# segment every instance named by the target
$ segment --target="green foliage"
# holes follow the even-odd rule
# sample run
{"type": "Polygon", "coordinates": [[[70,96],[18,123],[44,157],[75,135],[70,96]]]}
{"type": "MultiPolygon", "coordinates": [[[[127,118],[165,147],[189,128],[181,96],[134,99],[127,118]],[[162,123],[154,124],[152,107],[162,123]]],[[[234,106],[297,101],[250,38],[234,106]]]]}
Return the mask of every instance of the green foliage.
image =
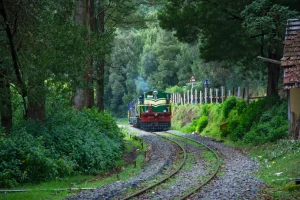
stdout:
{"type": "Polygon", "coordinates": [[[43,137],[36,138],[22,129],[7,136],[1,138],[0,145],[0,154],[1,158],[0,169],[0,186],[5,187],[11,187],[15,186],[19,183],[29,182],[37,182],[49,180],[59,176],[69,175],[73,170],[73,164],[71,161],[60,158],[54,159],[51,154],[50,151],[45,148],[43,144],[43,137]]]}
{"type": "MultiPolygon", "coordinates": [[[[259,100],[255,102],[251,102],[245,110],[239,115],[238,120],[238,125],[237,127],[233,129],[229,129],[230,133],[231,131],[230,137],[233,141],[242,140],[246,133],[250,131],[250,130],[254,124],[258,124],[261,116],[263,113],[272,108],[272,106],[278,106],[281,102],[278,97],[266,97],[266,98],[259,100]]],[[[285,120],[287,120],[286,117],[288,116],[285,116],[285,120]]],[[[229,125],[230,127],[230,122],[229,125]]]]}
{"type": "Polygon", "coordinates": [[[254,124],[254,126],[250,131],[246,133],[243,139],[244,143],[261,144],[267,142],[267,141],[272,142],[276,141],[287,136],[288,125],[286,107],[287,109],[287,107],[286,103],[282,103],[281,105],[275,104],[271,109],[267,111],[262,114],[258,123],[259,124],[254,124]]]}
{"type": "Polygon", "coordinates": [[[197,132],[201,133],[204,128],[208,125],[208,117],[204,115],[200,117],[197,123],[197,124],[196,128],[197,132]]]}
{"type": "MultiPolygon", "coordinates": [[[[243,99],[239,99],[235,97],[230,97],[222,104],[208,104],[202,105],[200,110],[194,112],[199,112],[198,116],[194,114],[195,117],[191,119],[191,123],[183,129],[186,132],[192,132],[196,131],[204,135],[219,138],[226,138],[235,141],[240,141],[246,144],[258,145],[268,142],[274,142],[287,136],[288,125],[287,114],[287,102],[278,98],[280,97],[267,97],[257,101],[253,101],[248,106],[243,99]],[[222,126],[222,130],[220,130],[220,125],[226,123],[222,126]]],[[[186,106],[179,106],[175,111],[175,116],[178,116],[177,111],[178,109],[182,115],[179,119],[186,121],[185,115],[187,107],[186,106]]],[[[175,127],[173,128],[181,129],[183,126],[175,127]]]]}
{"type": "Polygon", "coordinates": [[[96,108],[90,109],[84,109],[81,113],[71,108],[67,109],[60,108],[59,110],[49,110],[49,116],[46,123],[36,122],[32,120],[27,120],[17,125],[9,136],[2,137],[0,144],[0,153],[1,157],[0,172],[1,180],[0,185],[7,187],[13,186],[19,183],[30,182],[38,182],[64,176],[74,172],[80,172],[88,174],[95,174],[114,166],[115,160],[119,158],[122,152],[122,141],[123,135],[110,115],[106,112],[98,112],[96,108]]]}
{"type": "Polygon", "coordinates": [[[233,96],[228,98],[227,98],[223,105],[222,110],[223,114],[225,119],[227,119],[231,110],[235,109],[239,115],[240,114],[241,114],[244,108],[246,108],[246,104],[245,100],[241,99],[236,98],[238,97],[233,96]]]}

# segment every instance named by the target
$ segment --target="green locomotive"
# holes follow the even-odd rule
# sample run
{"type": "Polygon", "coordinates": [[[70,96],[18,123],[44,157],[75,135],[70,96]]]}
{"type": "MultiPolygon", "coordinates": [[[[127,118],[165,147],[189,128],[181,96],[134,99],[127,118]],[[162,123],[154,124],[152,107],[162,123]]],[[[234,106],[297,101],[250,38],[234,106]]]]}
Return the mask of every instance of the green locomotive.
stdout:
{"type": "Polygon", "coordinates": [[[132,102],[132,103],[128,105],[128,115],[129,123],[138,128],[149,131],[161,131],[168,130],[171,125],[171,107],[170,94],[162,91],[153,90],[153,91],[146,92],[137,99],[132,102]]]}

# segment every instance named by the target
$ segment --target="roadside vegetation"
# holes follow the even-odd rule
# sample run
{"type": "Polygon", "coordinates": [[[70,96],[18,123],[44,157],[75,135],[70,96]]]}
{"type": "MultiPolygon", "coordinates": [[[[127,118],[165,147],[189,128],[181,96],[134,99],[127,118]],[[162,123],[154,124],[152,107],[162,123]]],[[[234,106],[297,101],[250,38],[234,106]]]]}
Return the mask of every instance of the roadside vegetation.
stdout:
{"type": "Polygon", "coordinates": [[[74,188],[84,188],[88,189],[90,188],[94,188],[117,181],[121,180],[125,180],[138,173],[141,171],[145,161],[145,152],[147,148],[146,144],[142,144],[138,137],[134,137],[134,133],[129,134],[127,130],[122,129],[124,143],[122,143],[122,147],[123,153],[114,163],[111,168],[104,169],[98,173],[87,175],[86,173],[76,172],[75,171],[71,174],[60,177],[56,177],[52,180],[43,182],[36,184],[31,183],[19,184],[13,188],[8,188],[15,190],[27,190],[27,192],[16,192],[1,194],[1,199],[9,200],[16,199],[52,199],[50,200],[62,199],[75,194],[82,190],[74,190],[74,188]]]}
{"type": "Polygon", "coordinates": [[[242,99],[234,97],[230,97],[222,104],[189,105],[179,106],[174,106],[172,122],[172,127],[186,133],[190,133],[199,134],[219,141],[223,141],[228,144],[242,149],[246,152],[248,152],[251,157],[259,162],[261,167],[259,172],[255,175],[262,179],[268,186],[262,190],[262,195],[266,198],[272,198],[279,199],[283,198],[292,199],[300,195],[300,187],[295,185],[294,179],[299,177],[299,169],[298,171],[300,152],[300,141],[290,140],[288,136],[287,101],[278,97],[268,97],[255,101],[253,101],[248,104],[242,99]],[[192,116],[194,118],[189,124],[187,119],[192,116]],[[188,123],[181,123],[186,121],[188,123]]]}

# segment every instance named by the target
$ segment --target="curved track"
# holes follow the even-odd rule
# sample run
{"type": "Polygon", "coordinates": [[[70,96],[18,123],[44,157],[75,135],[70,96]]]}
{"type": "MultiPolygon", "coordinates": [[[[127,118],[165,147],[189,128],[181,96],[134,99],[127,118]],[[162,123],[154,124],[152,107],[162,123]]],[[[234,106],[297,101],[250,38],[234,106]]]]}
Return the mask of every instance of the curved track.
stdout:
{"type": "Polygon", "coordinates": [[[204,146],[208,149],[215,154],[217,161],[217,165],[212,175],[205,181],[193,190],[184,196],[179,198],[180,200],[185,199],[187,198],[199,190],[209,182],[215,177],[220,168],[220,158],[217,152],[213,150],[213,149],[202,143],[196,140],[189,138],[185,137],[172,133],[168,132],[168,134],[170,134],[180,138],[184,138],[185,139],[196,143],[204,146]]]}
{"type": "MultiPolygon", "coordinates": [[[[184,155],[183,161],[182,162],[178,168],[177,170],[176,170],[172,173],[158,182],[147,187],[142,189],[131,195],[123,199],[126,200],[127,200],[137,196],[159,185],[167,180],[173,176],[182,168],[186,161],[187,154],[183,146],[176,141],[171,139],[170,138],[159,135],[159,137],[162,137],[174,143],[179,146],[182,151],[183,151],[184,155]]],[[[154,134],[158,136],[157,134],[153,133],[154,134]]]]}
{"type": "MultiPolygon", "coordinates": [[[[198,144],[203,146],[207,148],[209,151],[213,152],[216,158],[217,162],[214,172],[209,177],[209,178],[194,189],[185,195],[181,197],[178,197],[178,199],[185,199],[187,198],[196,192],[200,189],[216,176],[216,175],[220,168],[220,159],[216,151],[215,151],[211,148],[198,141],[185,137],[175,134],[168,132],[166,132],[166,133],[178,138],[182,140],[186,140],[191,141],[198,144]]],[[[152,134],[156,134],[154,135],[161,137],[170,141],[174,143],[180,147],[184,153],[184,157],[182,162],[176,171],[172,173],[158,182],[140,190],[123,199],[125,200],[130,199],[134,197],[136,197],[157,186],[161,184],[173,176],[178,172],[180,171],[180,170],[183,166],[185,164],[187,155],[186,156],[186,151],[182,145],[178,142],[170,138],[170,137],[159,135],[155,133],[152,134]]]]}

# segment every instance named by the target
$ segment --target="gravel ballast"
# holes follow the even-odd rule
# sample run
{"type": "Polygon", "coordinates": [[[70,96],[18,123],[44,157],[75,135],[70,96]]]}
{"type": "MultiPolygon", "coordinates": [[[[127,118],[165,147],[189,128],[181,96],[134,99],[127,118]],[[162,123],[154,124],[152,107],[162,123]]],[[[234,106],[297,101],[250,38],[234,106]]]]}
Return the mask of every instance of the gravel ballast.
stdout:
{"type": "Polygon", "coordinates": [[[223,163],[221,173],[217,178],[213,179],[209,185],[203,189],[202,189],[196,194],[190,197],[189,199],[207,199],[211,200],[220,199],[259,199],[258,192],[263,185],[262,181],[250,175],[251,173],[255,173],[258,169],[258,164],[254,161],[236,150],[221,143],[210,140],[204,137],[199,136],[190,134],[186,135],[181,133],[177,131],[169,131],[198,141],[212,148],[217,151],[219,155],[223,158],[223,163]]]}
{"type": "MultiPolygon", "coordinates": [[[[169,132],[191,138],[200,142],[217,151],[223,161],[220,173],[207,185],[195,194],[189,197],[188,199],[245,199],[259,199],[258,192],[263,185],[262,181],[250,175],[258,170],[258,164],[238,151],[221,143],[210,140],[204,137],[188,134],[183,134],[177,131],[169,131],[169,132]]],[[[123,197],[128,188],[135,188],[142,183],[152,178],[156,175],[163,171],[164,167],[170,164],[175,153],[174,145],[164,140],[149,133],[130,127],[129,131],[138,132],[142,138],[144,142],[148,144],[149,148],[147,152],[147,162],[144,166],[142,172],[125,181],[120,181],[105,185],[89,192],[83,192],[68,198],[69,200],[86,199],[111,199],[123,197]]],[[[189,168],[181,171],[174,176],[174,181],[165,184],[153,189],[146,194],[138,196],[137,199],[173,199],[182,195],[186,191],[190,189],[193,185],[200,184],[199,176],[207,176],[206,163],[200,159],[195,159],[189,168]]],[[[184,145],[190,154],[200,155],[202,150],[191,146],[186,143],[184,145]]]]}

